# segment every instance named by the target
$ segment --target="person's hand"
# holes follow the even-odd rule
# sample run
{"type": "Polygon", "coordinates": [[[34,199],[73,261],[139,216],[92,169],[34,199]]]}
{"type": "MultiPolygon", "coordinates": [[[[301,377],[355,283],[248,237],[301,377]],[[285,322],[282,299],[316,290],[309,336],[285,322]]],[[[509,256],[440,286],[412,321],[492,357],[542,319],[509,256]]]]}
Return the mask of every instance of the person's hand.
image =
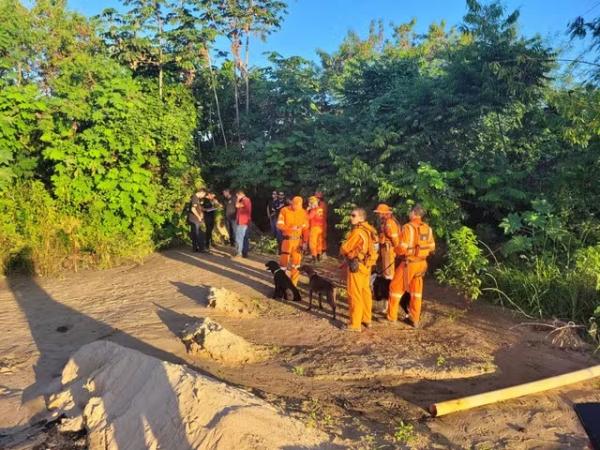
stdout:
{"type": "Polygon", "coordinates": [[[308,247],[307,243],[303,243],[302,245],[302,249],[303,253],[306,253],[308,249],[308,247]]]}

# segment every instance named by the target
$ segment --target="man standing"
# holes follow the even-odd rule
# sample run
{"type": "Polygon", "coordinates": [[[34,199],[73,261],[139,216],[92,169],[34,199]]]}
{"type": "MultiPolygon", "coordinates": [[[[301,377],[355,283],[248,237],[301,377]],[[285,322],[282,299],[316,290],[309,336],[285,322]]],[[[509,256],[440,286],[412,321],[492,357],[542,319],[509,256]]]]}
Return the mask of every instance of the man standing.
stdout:
{"type": "Polygon", "coordinates": [[[277,226],[278,217],[281,210],[285,205],[285,196],[283,192],[273,191],[271,200],[267,203],[267,213],[271,229],[272,232],[277,241],[279,247],[281,244],[281,233],[277,226]]]}
{"type": "Polygon", "coordinates": [[[205,242],[206,250],[209,250],[212,243],[212,238],[215,222],[216,212],[217,208],[221,206],[217,200],[214,193],[208,192],[202,202],[202,210],[204,214],[204,219],[206,228],[205,233],[205,242]]]}
{"type": "Polygon", "coordinates": [[[327,246],[327,230],[328,222],[327,224],[328,216],[328,206],[324,198],[323,192],[317,190],[314,195],[319,201],[319,206],[323,212],[323,223],[322,227],[323,231],[321,239],[321,243],[322,255],[324,257],[326,256],[327,246]]]}
{"type": "Polygon", "coordinates": [[[361,332],[361,323],[367,328],[371,327],[372,313],[372,295],[370,285],[370,279],[371,269],[378,257],[375,245],[377,240],[376,230],[366,222],[366,213],[364,209],[356,208],[351,212],[350,219],[352,228],[347,238],[341,246],[340,253],[347,260],[347,287],[350,321],[344,329],[348,331],[361,332]]]}
{"type": "Polygon", "coordinates": [[[246,196],[244,190],[238,190],[236,194],[236,231],[235,235],[236,249],[236,257],[242,257],[247,258],[249,250],[249,227],[251,222],[252,206],[251,200],[246,196]]]}
{"type": "Polygon", "coordinates": [[[302,252],[306,250],[308,239],[308,215],[306,211],[303,207],[303,201],[302,197],[297,196],[292,199],[292,204],[283,208],[280,213],[277,224],[278,229],[281,230],[283,237],[280,253],[280,268],[287,271],[290,264],[289,270],[290,278],[293,284],[297,286],[300,274],[298,270],[301,264],[302,258],[302,252]]]}
{"type": "Polygon", "coordinates": [[[314,196],[309,198],[308,212],[309,224],[309,248],[312,258],[312,262],[314,263],[321,260],[321,255],[323,251],[323,232],[325,220],[323,208],[320,206],[318,198],[314,196]]]}
{"type": "Polygon", "coordinates": [[[192,242],[193,252],[205,252],[204,234],[201,229],[201,225],[204,219],[204,214],[202,210],[202,203],[206,195],[206,190],[202,188],[191,196],[190,200],[187,220],[190,227],[190,237],[192,242]]]}
{"type": "Polygon", "coordinates": [[[224,189],[223,194],[225,201],[225,218],[226,226],[229,236],[229,244],[234,247],[235,244],[235,238],[236,218],[237,214],[236,201],[231,194],[230,189],[224,189]]]}
{"type": "Polygon", "coordinates": [[[396,322],[398,318],[398,311],[400,299],[407,290],[410,294],[407,322],[415,328],[419,327],[421,309],[423,285],[423,278],[427,269],[426,257],[436,248],[431,227],[422,221],[425,212],[421,206],[417,204],[411,210],[409,214],[409,222],[402,227],[401,240],[396,249],[396,254],[403,258],[395,273],[393,280],[390,285],[390,296],[388,302],[388,308],[387,319],[392,322],[396,322]]]}
{"type": "Polygon", "coordinates": [[[380,275],[389,280],[393,279],[395,271],[395,248],[400,244],[400,226],[394,217],[391,209],[388,205],[381,203],[374,212],[379,216],[379,245],[380,243],[378,266],[378,271],[380,275]]]}

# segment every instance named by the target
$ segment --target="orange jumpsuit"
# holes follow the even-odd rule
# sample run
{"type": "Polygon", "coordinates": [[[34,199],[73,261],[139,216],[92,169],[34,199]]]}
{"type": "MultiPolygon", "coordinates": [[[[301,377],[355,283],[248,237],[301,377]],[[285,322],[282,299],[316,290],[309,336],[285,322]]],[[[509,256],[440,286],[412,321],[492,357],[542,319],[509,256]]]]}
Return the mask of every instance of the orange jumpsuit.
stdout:
{"type": "Polygon", "coordinates": [[[288,264],[291,264],[289,271],[290,278],[294,285],[297,285],[300,275],[298,268],[300,267],[302,259],[302,248],[303,244],[308,242],[309,233],[308,222],[308,215],[306,211],[302,206],[302,198],[298,197],[293,197],[292,206],[284,207],[280,212],[277,224],[277,228],[282,232],[283,238],[280,255],[280,267],[284,270],[288,271],[288,264]]]}
{"type": "Polygon", "coordinates": [[[435,247],[432,229],[419,218],[414,218],[402,227],[401,243],[396,248],[396,254],[405,258],[396,270],[394,277],[390,285],[390,296],[388,302],[388,310],[387,319],[395,322],[398,318],[399,301],[406,290],[410,293],[409,316],[414,325],[418,325],[420,317],[423,287],[423,278],[427,269],[426,258],[435,247]]]}
{"type": "Polygon", "coordinates": [[[325,253],[327,249],[327,225],[328,209],[328,205],[323,199],[319,199],[319,208],[321,208],[323,212],[323,219],[321,243],[321,253],[325,253]]]}
{"type": "Polygon", "coordinates": [[[309,247],[311,255],[316,258],[319,255],[324,251],[323,246],[323,240],[325,220],[323,208],[321,206],[317,206],[310,209],[308,213],[309,225],[310,230],[309,235],[309,247]]]}
{"type": "Polygon", "coordinates": [[[369,251],[369,245],[372,240],[369,236],[369,231],[376,235],[376,230],[367,223],[364,222],[359,225],[354,227],[341,247],[340,254],[348,259],[352,259],[358,256],[360,262],[358,271],[353,273],[347,268],[347,287],[349,306],[349,311],[350,321],[348,327],[359,330],[361,329],[361,323],[370,325],[372,318],[372,295],[370,285],[370,281],[371,267],[366,265],[363,259],[365,254],[369,251]]]}
{"type": "Polygon", "coordinates": [[[380,255],[378,271],[381,275],[387,279],[393,279],[395,270],[395,248],[399,246],[401,230],[398,223],[391,215],[383,218],[379,235],[380,251],[380,255]]]}

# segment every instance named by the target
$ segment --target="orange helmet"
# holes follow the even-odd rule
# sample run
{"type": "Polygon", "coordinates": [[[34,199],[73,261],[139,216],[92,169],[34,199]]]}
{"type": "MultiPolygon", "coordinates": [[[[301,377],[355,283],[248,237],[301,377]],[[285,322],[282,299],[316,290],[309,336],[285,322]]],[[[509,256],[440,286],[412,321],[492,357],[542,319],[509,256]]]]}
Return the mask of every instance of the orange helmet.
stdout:
{"type": "Polygon", "coordinates": [[[382,203],[377,206],[377,207],[374,211],[375,213],[382,214],[392,214],[393,211],[392,210],[387,204],[382,203]]]}

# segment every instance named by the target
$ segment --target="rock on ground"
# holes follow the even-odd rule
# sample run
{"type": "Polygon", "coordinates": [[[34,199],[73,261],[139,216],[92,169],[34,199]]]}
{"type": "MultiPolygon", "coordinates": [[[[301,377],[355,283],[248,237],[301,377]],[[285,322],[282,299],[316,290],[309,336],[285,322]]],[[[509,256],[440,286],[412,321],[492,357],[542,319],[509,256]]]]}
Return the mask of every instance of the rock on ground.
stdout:
{"type": "Polygon", "coordinates": [[[182,332],[182,340],[189,354],[200,355],[204,354],[214,359],[227,364],[241,364],[255,362],[265,359],[269,355],[270,351],[265,347],[250,343],[243,338],[229,331],[218,323],[208,317],[198,320],[185,326],[182,332]]]}
{"type": "Polygon", "coordinates": [[[182,449],[272,449],[329,448],[333,447],[324,433],[311,429],[248,392],[232,387],[179,365],[168,363],[107,341],[97,341],[80,348],[69,360],[62,373],[62,391],[51,396],[47,406],[59,416],[65,414],[65,428],[72,430],[78,427],[87,429],[90,450],[182,449]]]}
{"type": "Polygon", "coordinates": [[[225,288],[211,287],[208,296],[208,306],[215,309],[237,317],[255,317],[259,315],[259,308],[257,303],[243,298],[237,294],[225,288]]]}

